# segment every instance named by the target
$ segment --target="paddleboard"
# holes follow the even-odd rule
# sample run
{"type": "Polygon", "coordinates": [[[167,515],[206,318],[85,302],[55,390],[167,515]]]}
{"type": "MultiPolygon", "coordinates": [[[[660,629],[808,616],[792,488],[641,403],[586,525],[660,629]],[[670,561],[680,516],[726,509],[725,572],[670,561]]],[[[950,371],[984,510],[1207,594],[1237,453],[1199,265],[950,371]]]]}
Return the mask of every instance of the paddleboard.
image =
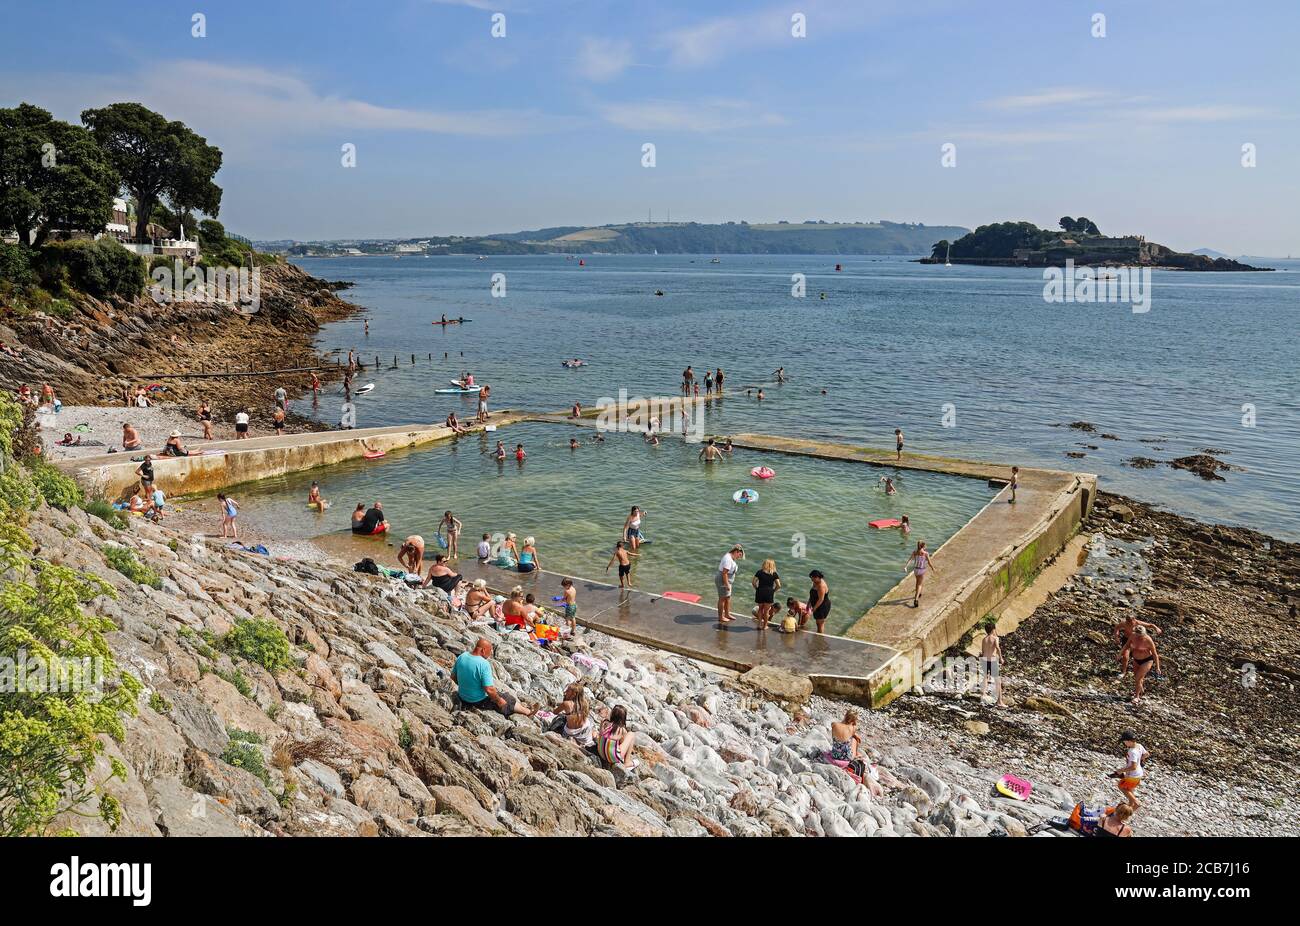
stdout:
{"type": "Polygon", "coordinates": [[[879,519],[869,522],[869,527],[877,529],[894,528],[901,526],[901,520],[892,518],[886,518],[884,519],[879,519]]]}
{"type": "Polygon", "coordinates": [[[755,490],[749,489],[737,490],[732,496],[733,502],[740,504],[746,504],[754,502],[758,500],[759,496],[755,490]]]}
{"type": "Polygon", "coordinates": [[[701,599],[701,595],[685,592],[669,591],[662,594],[663,598],[691,603],[698,603],[701,599]]]}
{"type": "Polygon", "coordinates": [[[440,394],[459,394],[463,395],[474,394],[478,392],[477,388],[470,389],[452,388],[440,388],[435,390],[435,393],[440,394]]]}
{"type": "Polygon", "coordinates": [[[366,459],[375,459],[383,457],[387,454],[385,451],[379,450],[381,451],[372,451],[364,453],[363,456],[366,459]]]}
{"type": "Polygon", "coordinates": [[[760,479],[770,479],[775,476],[775,472],[771,468],[764,466],[760,466],[752,469],[751,468],[750,475],[760,479]]]}
{"type": "Polygon", "coordinates": [[[496,425],[485,425],[483,430],[487,432],[494,432],[498,429],[496,425]]]}
{"type": "Polygon", "coordinates": [[[467,386],[461,381],[457,380],[453,380],[448,382],[453,386],[463,389],[467,389],[476,391],[480,388],[481,384],[476,384],[467,386]]]}
{"type": "Polygon", "coordinates": [[[1032,782],[1007,773],[995,783],[995,790],[1000,794],[1010,798],[1022,801],[1027,799],[1032,790],[1032,782]]]}
{"type": "Polygon", "coordinates": [[[354,391],[354,395],[358,396],[367,394],[375,389],[375,383],[369,383],[354,391]]]}

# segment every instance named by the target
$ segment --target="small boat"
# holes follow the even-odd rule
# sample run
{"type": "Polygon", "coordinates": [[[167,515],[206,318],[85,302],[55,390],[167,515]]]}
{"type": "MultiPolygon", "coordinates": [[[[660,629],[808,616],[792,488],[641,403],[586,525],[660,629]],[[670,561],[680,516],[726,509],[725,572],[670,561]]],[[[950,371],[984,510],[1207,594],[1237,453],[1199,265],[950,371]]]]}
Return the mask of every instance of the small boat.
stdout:
{"type": "Polygon", "coordinates": [[[716,257],[715,257],[709,262],[712,264],[720,264],[720,258],[716,257]]]}
{"type": "Polygon", "coordinates": [[[947,247],[945,259],[945,267],[951,267],[952,265],[950,259],[950,243],[947,247]]]}

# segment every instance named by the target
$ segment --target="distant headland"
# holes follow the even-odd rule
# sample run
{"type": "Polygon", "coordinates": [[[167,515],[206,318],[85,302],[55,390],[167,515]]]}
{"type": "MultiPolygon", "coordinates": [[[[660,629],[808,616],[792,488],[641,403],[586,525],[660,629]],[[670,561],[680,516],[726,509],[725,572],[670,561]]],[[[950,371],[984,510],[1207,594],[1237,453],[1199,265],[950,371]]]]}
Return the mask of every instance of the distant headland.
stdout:
{"type": "Polygon", "coordinates": [[[970,229],[958,226],[929,226],[918,223],[899,223],[883,221],[840,223],[822,221],[753,223],[743,221],[712,224],[692,222],[643,222],[590,227],[566,226],[474,237],[452,236],[415,238],[318,241],[269,241],[257,243],[265,250],[290,256],[347,256],[380,255],[403,256],[451,254],[491,255],[564,253],[569,254],[740,254],[911,255],[928,253],[936,240],[966,235],[970,229]]]}
{"type": "Polygon", "coordinates": [[[1091,219],[1067,216],[1060,219],[1058,231],[1043,229],[1024,221],[983,225],[955,240],[940,240],[933,244],[930,256],[918,262],[932,264],[957,263],[978,265],[1039,267],[1060,266],[1071,260],[1076,265],[1099,266],[1135,266],[1159,269],[1203,271],[1259,271],[1273,269],[1250,266],[1228,258],[1195,253],[1182,253],[1135,235],[1117,237],[1104,235],[1091,219]]]}

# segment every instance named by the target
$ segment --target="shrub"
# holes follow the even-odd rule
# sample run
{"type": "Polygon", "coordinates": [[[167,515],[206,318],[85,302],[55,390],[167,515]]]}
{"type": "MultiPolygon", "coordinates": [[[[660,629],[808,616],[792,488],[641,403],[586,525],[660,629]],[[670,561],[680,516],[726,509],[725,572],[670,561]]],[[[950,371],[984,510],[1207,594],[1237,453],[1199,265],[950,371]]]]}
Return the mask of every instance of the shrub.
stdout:
{"type": "Polygon", "coordinates": [[[24,469],[10,461],[0,474],[0,504],[8,515],[25,522],[27,512],[34,508],[38,497],[36,487],[24,469]]]}
{"type": "Polygon", "coordinates": [[[173,706],[161,693],[155,691],[150,695],[149,704],[151,709],[160,714],[169,714],[173,706]]]}
{"type": "Polygon", "coordinates": [[[63,511],[81,504],[84,500],[84,495],[75,482],[56,467],[38,458],[30,458],[26,464],[31,474],[37,490],[46,503],[63,511]]]}
{"type": "Polygon", "coordinates": [[[127,547],[109,545],[100,549],[106,561],[122,574],[132,581],[158,589],[162,589],[162,581],[158,574],[138,560],[132,550],[127,547]]]}
{"type": "Polygon", "coordinates": [[[0,241],[0,279],[10,283],[17,287],[26,287],[35,281],[36,277],[32,267],[28,249],[15,244],[11,245],[0,241]]]}
{"type": "Polygon", "coordinates": [[[8,576],[0,586],[0,657],[38,661],[52,671],[44,685],[15,691],[11,685],[0,688],[0,837],[46,833],[56,816],[69,810],[86,815],[85,805],[98,798],[97,814],[114,830],[121,822],[121,804],[104,790],[110,778],[126,778],[126,767],[114,758],[105,777],[94,778],[95,763],[104,750],[103,734],[120,741],[124,735],[122,717],[134,714],[141,685],[131,674],[119,673],[105,635],[116,629],[111,619],[83,612],[81,605],[112,590],[101,579],[43,561],[33,570],[30,538],[12,518],[0,520],[0,572],[8,576]],[[101,671],[88,679],[85,674],[86,660],[97,661],[101,671]]]}
{"type": "Polygon", "coordinates": [[[238,620],[233,629],[222,638],[222,645],[226,650],[263,667],[272,673],[292,665],[291,647],[285,634],[273,620],[261,618],[238,620]]]}
{"type": "Polygon", "coordinates": [[[80,240],[52,243],[42,250],[39,261],[42,279],[51,290],[57,290],[67,285],[97,298],[105,298],[115,295],[130,299],[140,294],[145,280],[143,259],[110,238],[102,238],[94,241],[80,240]]]}
{"type": "Polygon", "coordinates": [[[262,741],[256,734],[239,730],[229,730],[230,740],[221,758],[225,762],[231,766],[244,769],[254,775],[269,787],[271,783],[269,772],[266,766],[264,757],[259,747],[262,741]]]}
{"type": "Polygon", "coordinates": [[[115,529],[120,530],[124,529],[129,525],[123,514],[106,501],[102,499],[92,499],[85,502],[82,507],[87,513],[99,518],[115,529]]]}

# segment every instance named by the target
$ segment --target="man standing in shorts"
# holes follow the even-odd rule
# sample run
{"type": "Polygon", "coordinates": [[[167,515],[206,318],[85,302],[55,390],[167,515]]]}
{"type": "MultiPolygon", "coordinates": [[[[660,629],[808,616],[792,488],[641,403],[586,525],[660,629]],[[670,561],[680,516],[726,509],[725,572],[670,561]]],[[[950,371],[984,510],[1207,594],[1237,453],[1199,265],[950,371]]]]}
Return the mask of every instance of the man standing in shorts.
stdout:
{"type": "Polygon", "coordinates": [[[901,461],[901,456],[904,444],[904,437],[901,428],[895,428],[896,450],[896,459],[901,461]]]}
{"type": "Polygon", "coordinates": [[[735,620],[730,612],[733,582],[738,569],[737,560],[744,559],[744,551],[740,544],[735,544],[728,553],[724,554],[715,577],[715,582],[718,598],[717,610],[719,623],[725,624],[735,620]]]}

